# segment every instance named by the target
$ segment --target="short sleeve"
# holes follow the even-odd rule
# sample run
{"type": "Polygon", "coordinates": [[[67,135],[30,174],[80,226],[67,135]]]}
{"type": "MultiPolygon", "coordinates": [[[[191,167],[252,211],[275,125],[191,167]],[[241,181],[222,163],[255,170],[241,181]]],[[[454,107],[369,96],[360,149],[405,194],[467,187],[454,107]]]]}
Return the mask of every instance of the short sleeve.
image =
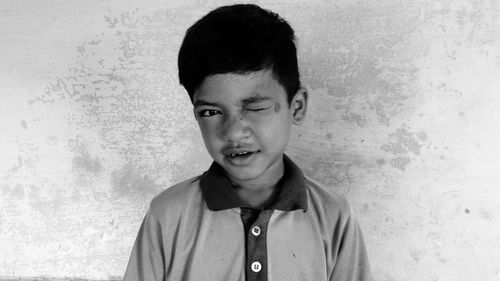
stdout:
{"type": "Polygon", "coordinates": [[[329,281],[373,281],[369,265],[367,253],[362,233],[360,228],[351,210],[351,211],[347,220],[341,233],[340,244],[338,249],[336,262],[331,275],[330,276],[329,281]]]}
{"type": "Polygon", "coordinates": [[[164,279],[164,254],[162,244],[162,232],[160,224],[158,221],[153,215],[150,210],[145,216],[138,233],[124,276],[123,281],[160,281],[164,279]]]}

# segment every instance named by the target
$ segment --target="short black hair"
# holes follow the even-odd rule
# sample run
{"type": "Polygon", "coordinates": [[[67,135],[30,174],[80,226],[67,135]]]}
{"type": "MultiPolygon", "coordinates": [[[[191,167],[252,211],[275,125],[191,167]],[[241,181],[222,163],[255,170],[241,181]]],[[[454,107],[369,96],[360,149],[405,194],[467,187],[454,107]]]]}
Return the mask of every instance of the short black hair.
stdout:
{"type": "Polygon", "coordinates": [[[253,4],[237,4],[233,5],[220,7],[210,12],[199,20],[192,26],[187,31],[179,51],[178,62],[180,84],[184,85],[193,103],[193,94],[207,76],[227,73],[244,74],[265,69],[271,69],[274,77],[284,88],[287,93],[289,103],[300,87],[300,81],[294,32],[290,25],[277,14],[253,4]]]}

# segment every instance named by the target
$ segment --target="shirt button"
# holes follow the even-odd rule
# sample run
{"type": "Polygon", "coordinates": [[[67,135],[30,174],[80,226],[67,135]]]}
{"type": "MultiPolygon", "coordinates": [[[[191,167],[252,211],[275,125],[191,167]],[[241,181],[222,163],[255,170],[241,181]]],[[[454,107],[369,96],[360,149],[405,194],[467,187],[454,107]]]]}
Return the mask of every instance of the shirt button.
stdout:
{"type": "Polygon", "coordinates": [[[258,226],[254,226],[256,227],[253,227],[251,231],[254,236],[259,236],[261,233],[261,228],[258,226]]]}
{"type": "Polygon", "coordinates": [[[259,262],[254,262],[251,264],[251,268],[253,272],[257,272],[256,273],[261,271],[262,267],[261,263],[259,262]]]}

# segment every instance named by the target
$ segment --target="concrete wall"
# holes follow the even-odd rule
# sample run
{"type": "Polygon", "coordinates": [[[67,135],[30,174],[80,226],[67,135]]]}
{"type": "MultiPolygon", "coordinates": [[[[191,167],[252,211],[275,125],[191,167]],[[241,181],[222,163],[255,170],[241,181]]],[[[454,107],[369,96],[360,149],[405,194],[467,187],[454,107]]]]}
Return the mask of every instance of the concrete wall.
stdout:
{"type": "MultiPolygon", "coordinates": [[[[377,280],[437,281],[500,280],[500,109],[500,59],[498,1],[452,0],[405,1],[401,0],[319,1],[254,1],[288,19],[298,34],[302,79],[310,94],[309,119],[304,126],[295,128],[288,152],[310,176],[345,193],[354,207],[362,226],[377,280]]],[[[204,148],[191,111],[188,99],[176,76],[176,59],[178,48],[187,27],[209,10],[228,1],[78,1],[54,0],[50,1],[1,0],[0,7],[0,274],[3,278],[54,277],[63,278],[118,279],[123,273],[137,231],[150,199],[171,184],[204,171],[211,161],[204,148]]]]}

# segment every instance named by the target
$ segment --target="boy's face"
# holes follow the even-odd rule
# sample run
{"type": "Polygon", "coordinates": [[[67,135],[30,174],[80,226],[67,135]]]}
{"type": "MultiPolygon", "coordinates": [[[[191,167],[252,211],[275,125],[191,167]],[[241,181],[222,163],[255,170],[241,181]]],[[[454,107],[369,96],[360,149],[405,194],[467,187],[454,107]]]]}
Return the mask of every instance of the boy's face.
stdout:
{"type": "Polygon", "coordinates": [[[284,88],[273,76],[271,70],[263,70],[245,74],[218,74],[207,77],[194,93],[193,97],[195,118],[198,122],[205,144],[209,153],[218,164],[222,166],[233,183],[255,182],[265,184],[266,180],[274,180],[282,175],[283,169],[282,155],[289,139],[292,123],[301,123],[305,115],[307,97],[304,90],[299,90],[289,106],[284,88]]]}

